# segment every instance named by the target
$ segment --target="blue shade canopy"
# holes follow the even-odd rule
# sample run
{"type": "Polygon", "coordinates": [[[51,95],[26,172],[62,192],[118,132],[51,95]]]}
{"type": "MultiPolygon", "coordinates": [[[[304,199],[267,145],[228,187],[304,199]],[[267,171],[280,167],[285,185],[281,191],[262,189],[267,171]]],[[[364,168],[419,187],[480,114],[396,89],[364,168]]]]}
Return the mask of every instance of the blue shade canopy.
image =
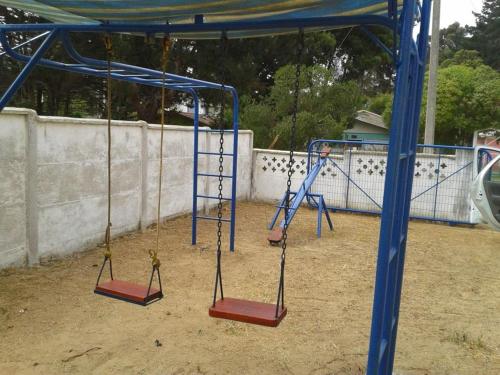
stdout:
{"type": "MultiPolygon", "coordinates": [[[[388,16],[388,8],[398,2],[403,2],[396,0],[194,0],[190,1],[180,0],[29,0],[0,0],[0,5],[32,12],[54,23],[79,24],[99,24],[105,22],[122,24],[127,23],[170,24],[193,23],[195,15],[203,15],[205,23],[216,22],[264,21],[333,16],[362,16],[371,15],[388,16]]],[[[286,29],[240,31],[229,36],[236,37],[277,34],[291,32],[286,29]]],[[[219,37],[212,32],[184,35],[179,33],[176,37],[202,38],[219,37]]]]}

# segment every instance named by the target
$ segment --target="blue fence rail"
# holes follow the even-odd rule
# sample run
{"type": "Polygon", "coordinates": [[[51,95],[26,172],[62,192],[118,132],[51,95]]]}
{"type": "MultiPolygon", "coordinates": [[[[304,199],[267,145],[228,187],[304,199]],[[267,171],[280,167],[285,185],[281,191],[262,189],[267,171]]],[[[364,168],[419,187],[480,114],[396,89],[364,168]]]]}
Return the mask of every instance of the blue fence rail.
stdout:
{"type": "MultiPolygon", "coordinates": [[[[323,194],[328,210],[380,214],[382,207],[387,161],[387,142],[365,142],[319,139],[311,142],[308,149],[307,170],[325,144],[332,148],[332,153],[309,192],[310,194],[323,194]]],[[[417,149],[410,210],[410,218],[457,224],[475,224],[469,193],[469,187],[472,180],[474,167],[474,149],[471,147],[418,144],[417,149]]],[[[309,205],[316,208],[317,204],[312,199],[308,198],[309,205]]]]}

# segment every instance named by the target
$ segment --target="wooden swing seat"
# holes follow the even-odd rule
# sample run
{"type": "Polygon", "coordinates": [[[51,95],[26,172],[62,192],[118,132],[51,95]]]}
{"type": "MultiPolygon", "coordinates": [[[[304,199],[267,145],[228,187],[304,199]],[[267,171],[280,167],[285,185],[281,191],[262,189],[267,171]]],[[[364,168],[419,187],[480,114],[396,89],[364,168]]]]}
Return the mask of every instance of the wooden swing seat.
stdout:
{"type": "Polygon", "coordinates": [[[283,238],[283,228],[279,227],[276,227],[269,233],[268,238],[269,243],[273,246],[279,246],[283,238]]]}
{"type": "Polygon", "coordinates": [[[225,298],[223,299],[219,299],[214,306],[209,309],[209,316],[217,318],[227,319],[237,321],[271,327],[277,327],[281,321],[287,314],[287,308],[280,308],[276,318],[276,305],[272,304],[231,298],[225,298]]]}
{"type": "Polygon", "coordinates": [[[151,288],[148,296],[148,287],[143,285],[115,279],[107,281],[96,286],[94,293],[138,304],[145,306],[162,298],[163,294],[159,289],[151,288]]]}

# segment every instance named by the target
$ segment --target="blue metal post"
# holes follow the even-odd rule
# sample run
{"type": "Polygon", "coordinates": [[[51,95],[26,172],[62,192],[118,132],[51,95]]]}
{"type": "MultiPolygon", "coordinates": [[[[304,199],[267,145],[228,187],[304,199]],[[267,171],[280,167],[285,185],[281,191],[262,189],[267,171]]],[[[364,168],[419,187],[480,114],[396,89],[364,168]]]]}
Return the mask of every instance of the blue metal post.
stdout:
{"type": "Polygon", "coordinates": [[[367,371],[369,375],[391,375],[393,366],[404,264],[410,202],[415,159],[422,88],[430,10],[430,0],[424,0],[418,48],[415,46],[412,35],[416,4],[416,0],[405,0],[402,15],[398,68],[394,100],[384,197],[378,256],[369,353],[367,371]]]}
{"type": "Polygon", "coordinates": [[[437,218],[436,217],[436,212],[438,195],[439,183],[440,168],[441,158],[441,151],[439,151],[438,158],[437,166],[436,167],[437,171],[436,176],[436,186],[434,198],[433,213],[433,219],[437,218]]]}
{"type": "Polygon", "coordinates": [[[199,126],[199,100],[197,92],[194,90],[192,90],[194,110],[194,121],[193,128],[194,126],[193,157],[193,186],[192,209],[192,245],[195,245],[197,241],[197,214],[198,208],[197,204],[198,188],[198,164],[199,156],[198,152],[199,148],[199,134],[198,130],[199,126]]]}
{"type": "MultiPolygon", "coordinates": [[[[0,100],[0,112],[6,106],[13,96],[23,83],[33,69],[37,64],[44,54],[52,44],[58,36],[58,30],[52,30],[42,43],[38,49],[33,55],[24,67],[21,72],[18,76],[5,92],[0,100]]],[[[0,34],[0,40],[2,45],[4,49],[7,53],[12,50],[4,34],[0,34]]]]}
{"type": "Polygon", "coordinates": [[[352,147],[353,146],[349,145],[349,160],[348,165],[347,180],[346,195],[345,204],[345,208],[348,209],[349,207],[349,193],[351,177],[351,169],[352,151],[352,147]]]}
{"type": "Polygon", "coordinates": [[[239,116],[239,103],[237,91],[233,87],[230,89],[233,99],[233,149],[232,172],[231,201],[231,209],[230,232],[230,251],[234,253],[235,231],[236,203],[237,185],[237,166],[238,144],[239,116]]]}
{"type": "Polygon", "coordinates": [[[317,237],[319,238],[321,237],[322,221],[322,214],[324,209],[322,196],[320,196],[318,203],[318,208],[317,227],[317,237]]]}
{"type": "Polygon", "coordinates": [[[429,26],[430,26],[431,0],[424,0],[421,9],[421,20],[419,33],[416,48],[416,53],[417,63],[415,69],[415,80],[416,92],[413,101],[413,116],[410,123],[412,127],[410,135],[409,146],[413,151],[409,160],[408,173],[406,190],[406,200],[404,210],[404,219],[402,225],[402,231],[405,235],[405,238],[398,261],[398,271],[396,287],[396,296],[394,309],[395,313],[393,320],[393,328],[388,357],[388,373],[392,374],[394,363],[395,349],[399,316],[404,269],[406,248],[406,239],[408,228],[408,222],[411,200],[415,162],[416,158],[416,146],[418,140],[419,124],[419,120],[421,108],[423,87],[425,72],[425,66],[427,58],[429,26]]]}
{"type": "Polygon", "coordinates": [[[401,212],[397,211],[399,203],[396,199],[399,195],[400,174],[403,168],[401,166],[402,136],[405,129],[406,111],[406,104],[410,71],[410,44],[412,40],[413,7],[415,1],[405,0],[402,15],[402,29],[399,52],[399,67],[397,73],[395,92],[393,105],[386,179],[385,178],[384,198],[379,243],[372,322],[369,352],[367,368],[367,375],[389,375],[387,357],[390,332],[387,332],[392,323],[392,312],[388,310],[387,302],[391,299],[394,285],[390,285],[391,274],[394,272],[390,263],[394,256],[394,252],[399,251],[400,247],[392,243],[394,233],[398,223],[401,212]]]}

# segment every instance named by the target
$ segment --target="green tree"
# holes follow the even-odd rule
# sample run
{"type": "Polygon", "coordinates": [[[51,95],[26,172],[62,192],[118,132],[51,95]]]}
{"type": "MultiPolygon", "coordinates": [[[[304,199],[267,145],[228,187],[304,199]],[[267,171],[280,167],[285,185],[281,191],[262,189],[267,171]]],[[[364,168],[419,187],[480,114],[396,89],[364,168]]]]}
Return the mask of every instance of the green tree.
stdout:
{"type": "MultiPolygon", "coordinates": [[[[474,130],[485,128],[495,128],[500,126],[500,74],[490,67],[482,64],[478,65],[465,64],[453,65],[438,69],[437,107],[436,120],[436,144],[446,144],[467,145],[471,143],[474,130]]],[[[421,126],[423,127],[425,120],[425,99],[426,88],[424,88],[424,103],[422,107],[421,126]]]]}
{"type": "MultiPolygon", "coordinates": [[[[365,98],[355,81],[341,82],[335,81],[332,71],[321,65],[315,65],[308,67],[303,66],[299,82],[300,91],[297,118],[297,148],[304,150],[311,139],[316,138],[341,138],[343,130],[352,123],[357,110],[363,106],[365,98]]],[[[242,126],[256,131],[256,147],[268,147],[271,141],[276,148],[289,149],[289,142],[291,119],[293,111],[293,93],[295,77],[295,66],[287,65],[278,70],[275,77],[275,83],[268,96],[259,101],[251,101],[243,107],[242,120],[242,126]]]]}
{"type": "Polygon", "coordinates": [[[454,56],[457,51],[466,49],[470,47],[470,36],[466,28],[461,26],[457,21],[446,28],[440,30],[440,38],[439,42],[440,46],[439,57],[440,63],[445,60],[450,59],[454,56]]]}
{"type": "Polygon", "coordinates": [[[393,98],[393,94],[383,93],[376,96],[370,98],[368,102],[368,110],[377,114],[381,115],[386,125],[389,126],[391,125],[392,108],[393,98]]]}
{"type": "Polygon", "coordinates": [[[463,65],[475,68],[479,67],[484,64],[479,52],[475,50],[459,50],[450,58],[443,61],[440,65],[440,67],[447,67],[453,65],[463,65]]]}
{"type": "Polygon", "coordinates": [[[471,28],[470,29],[472,36],[471,41],[474,47],[473,48],[479,51],[485,63],[489,65],[498,71],[500,70],[500,0],[484,0],[481,13],[476,13],[476,26],[471,28]]]}

